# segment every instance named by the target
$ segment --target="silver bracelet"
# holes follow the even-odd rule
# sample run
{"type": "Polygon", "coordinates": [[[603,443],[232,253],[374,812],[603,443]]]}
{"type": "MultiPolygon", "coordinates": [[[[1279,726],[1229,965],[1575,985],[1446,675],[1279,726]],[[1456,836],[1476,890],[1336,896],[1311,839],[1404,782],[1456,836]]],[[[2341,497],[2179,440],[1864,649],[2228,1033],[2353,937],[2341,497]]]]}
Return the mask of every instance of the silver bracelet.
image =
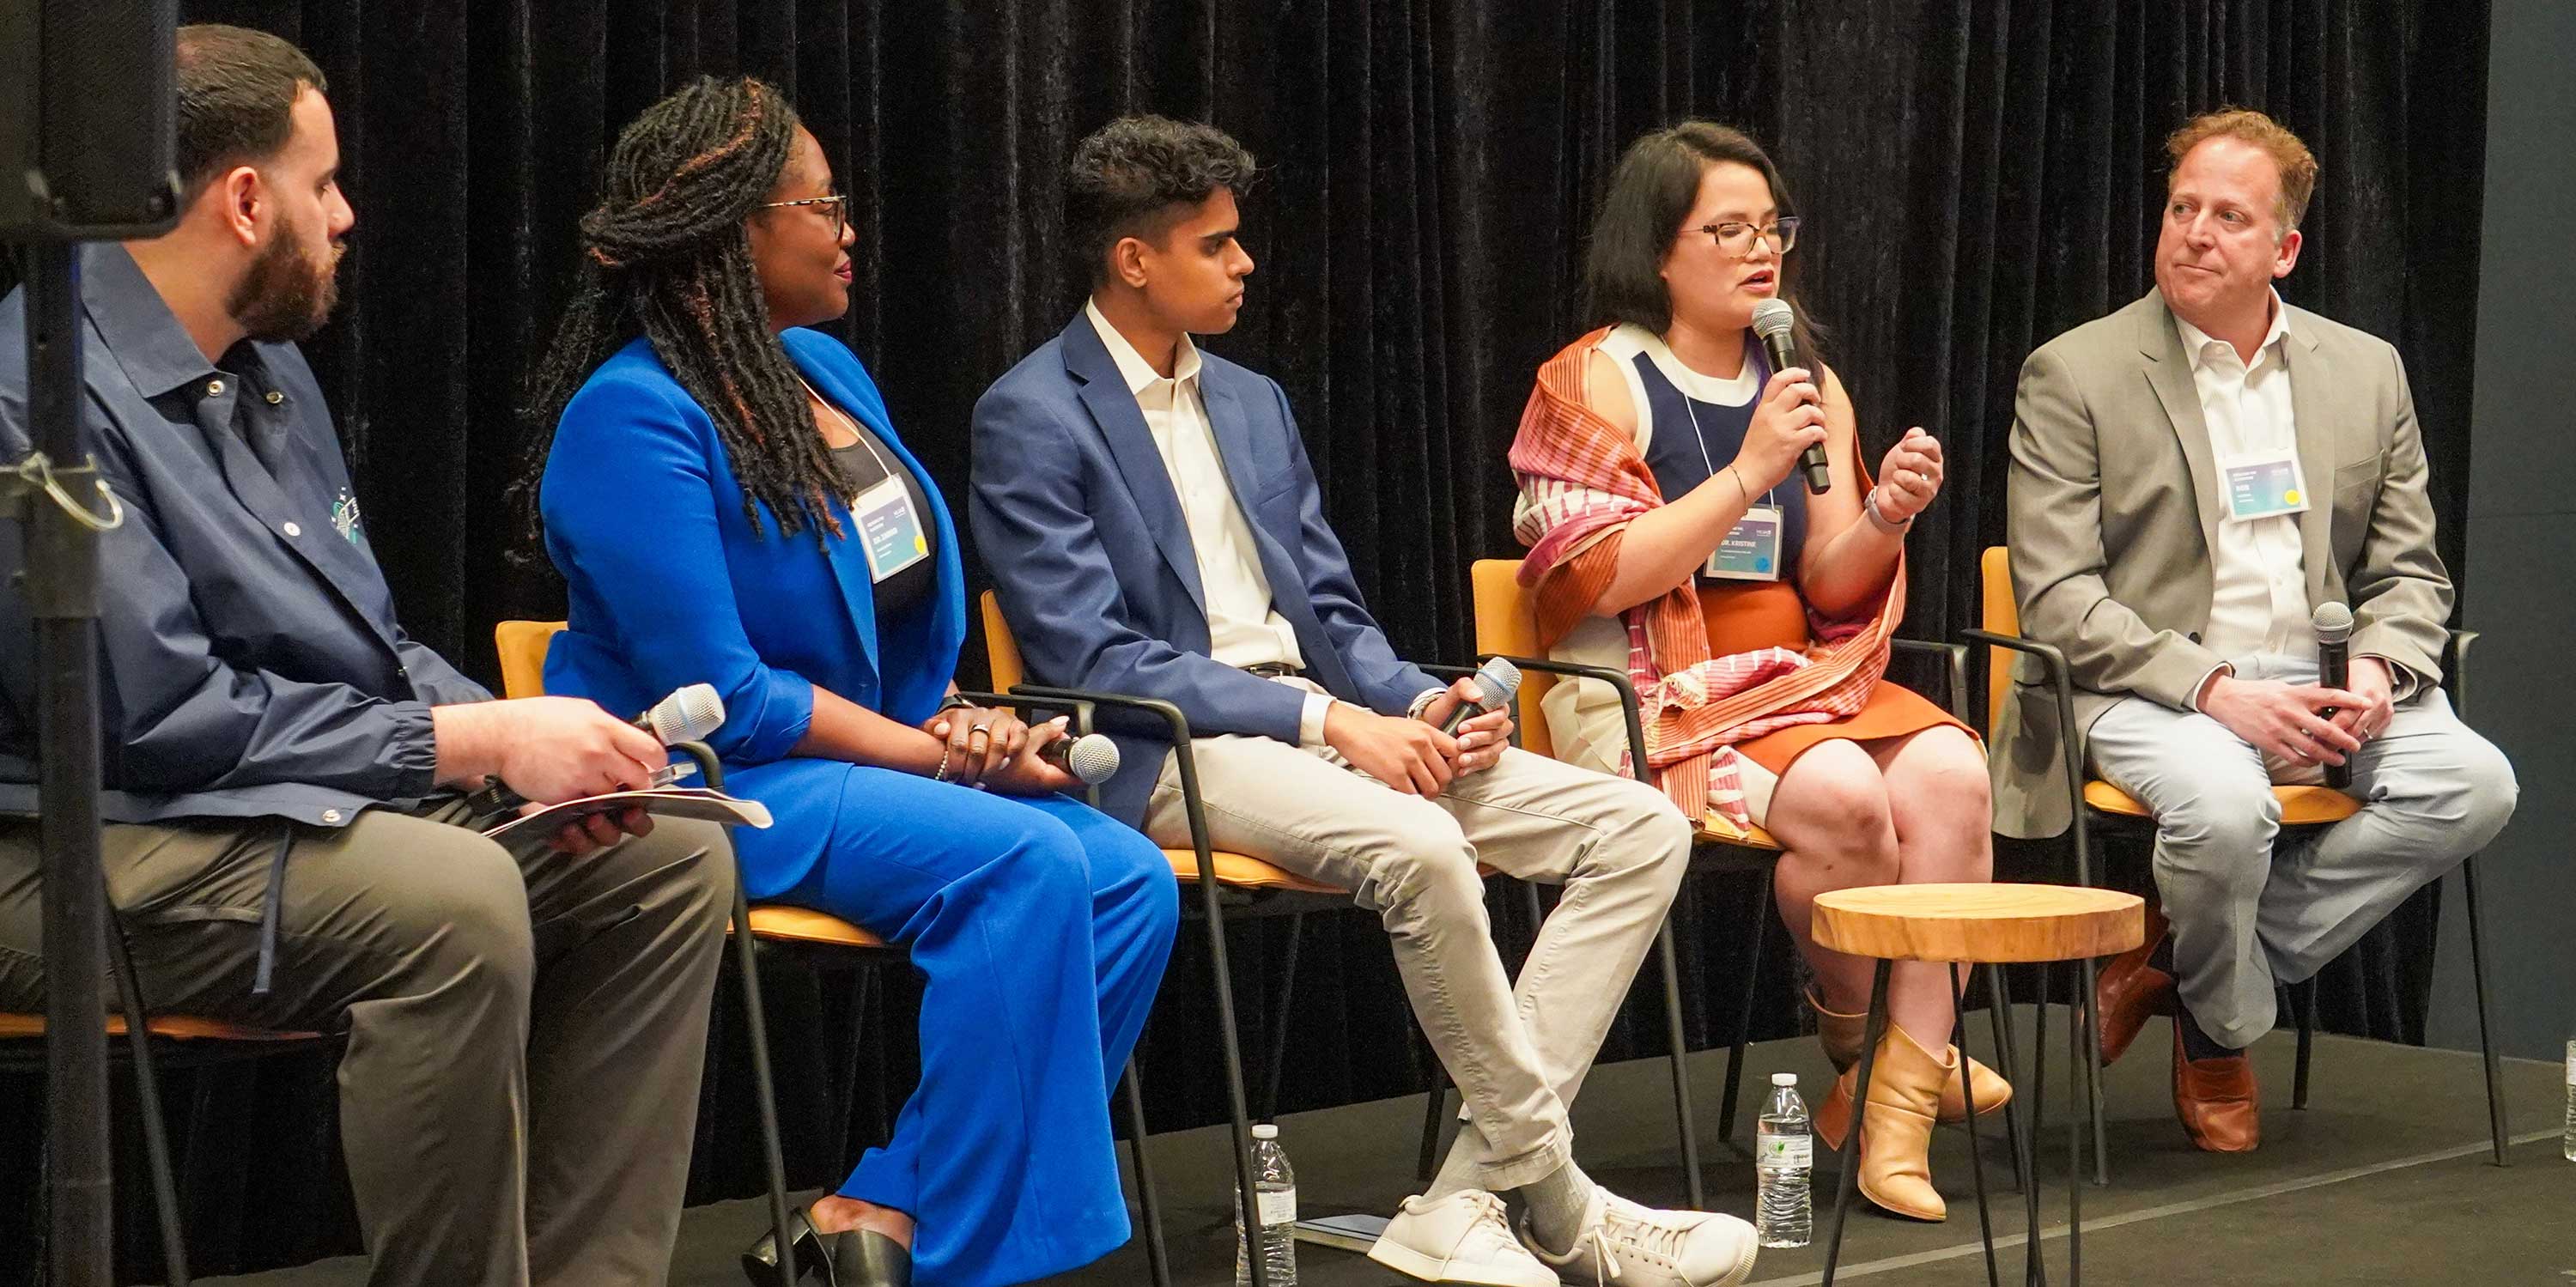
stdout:
{"type": "Polygon", "coordinates": [[[949,782],[949,773],[951,754],[951,746],[943,740],[941,758],[934,771],[933,777],[935,782],[949,782]]]}
{"type": "Polygon", "coordinates": [[[1880,493],[1882,485],[1875,485],[1863,498],[1863,507],[1865,514],[1875,528],[1888,535],[1902,535],[1910,529],[1912,516],[1901,522],[1891,522],[1885,518],[1877,503],[1877,497],[1880,493]]]}

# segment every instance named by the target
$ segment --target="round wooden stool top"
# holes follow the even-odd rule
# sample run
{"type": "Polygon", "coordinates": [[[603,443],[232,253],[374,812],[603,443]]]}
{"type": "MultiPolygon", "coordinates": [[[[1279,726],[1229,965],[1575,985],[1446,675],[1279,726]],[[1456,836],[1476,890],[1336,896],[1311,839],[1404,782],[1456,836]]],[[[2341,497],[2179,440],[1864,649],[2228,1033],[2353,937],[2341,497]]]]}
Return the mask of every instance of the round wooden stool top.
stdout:
{"type": "Polygon", "coordinates": [[[1965,883],[1898,885],[1850,888],[1823,893],[1814,900],[1811,932],[1820,947],[1872,959],[1994,963],[2045,962],[2108,956],[2140,946],[2144,937],[2143,900],[2132,894],[2085,887],[2038,884],[1965,883]]]}

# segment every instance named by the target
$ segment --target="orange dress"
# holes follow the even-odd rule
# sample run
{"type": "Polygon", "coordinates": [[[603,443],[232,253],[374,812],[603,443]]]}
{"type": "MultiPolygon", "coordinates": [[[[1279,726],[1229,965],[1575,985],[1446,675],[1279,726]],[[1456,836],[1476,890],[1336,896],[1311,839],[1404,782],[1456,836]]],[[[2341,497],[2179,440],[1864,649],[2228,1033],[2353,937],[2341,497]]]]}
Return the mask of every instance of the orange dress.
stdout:
{"type": "MultiPolygon", "coordinates": [[[[1735,751],[1777,776],[1784,776],[1797,757],[1815,745],[1834,740],[1864,742],[1903,736],[1946,725],[1974,732],[1936,704],[1902,686],[1883,678],[1873,689],[1865,707],[1852,716],[1828,722],[1797,725],[1736,744],[1735,751]]],[[[1698,588],[1711,652],[1720,656],[1777,646],[1805,653],[1813,647],[1805,605],[1795,587],[1786,582],[1703,583],[1698,588]]]]}

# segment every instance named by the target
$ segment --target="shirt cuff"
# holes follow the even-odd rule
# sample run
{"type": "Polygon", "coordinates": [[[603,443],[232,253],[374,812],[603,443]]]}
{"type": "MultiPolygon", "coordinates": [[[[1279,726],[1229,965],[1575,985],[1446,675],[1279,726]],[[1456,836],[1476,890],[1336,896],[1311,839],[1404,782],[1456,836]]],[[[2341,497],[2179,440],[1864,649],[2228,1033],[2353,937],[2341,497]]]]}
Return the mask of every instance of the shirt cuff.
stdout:
{"type": "Polygon", "coordinates": [[[1447,686],[1435,686],[1421,691],[1409,702],[1406,713],[1407,718],[1421,719],[1431,703],[1448,690],[1447,686]]]}
{"type": "Polygon", "coordinates": [[[2210,687],[2214,677],[2223,674],[2232,674],[2232,664],[2222,663],[2205,673],[2192,688],[2186,700],[2186,708],[2197,714],[2200,710],[2200,698],[2210,687]]]}
{"type": "Polygon", "coordinates": [[[1312,749],[1324,747],[1326,743],[1324,730],[1327,716],[1335,699],[1327,692],[1313,692],[1306,695],[1301,712],[1299,737],[1301,747],[1312,749]]]}

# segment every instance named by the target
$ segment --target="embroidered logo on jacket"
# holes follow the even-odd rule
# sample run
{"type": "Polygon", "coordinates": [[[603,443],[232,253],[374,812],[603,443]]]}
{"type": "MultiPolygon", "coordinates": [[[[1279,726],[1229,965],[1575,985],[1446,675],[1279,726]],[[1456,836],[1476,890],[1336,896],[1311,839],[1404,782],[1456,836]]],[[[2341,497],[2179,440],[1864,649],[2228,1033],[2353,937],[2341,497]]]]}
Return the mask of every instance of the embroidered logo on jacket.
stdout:
{"type": "Polygon", "coordinates": [[[353,494],[344,487],[332,507],[331,522],[340,535],[352,545],[362,544],[362,517],[359,505],[353,494]]]}

